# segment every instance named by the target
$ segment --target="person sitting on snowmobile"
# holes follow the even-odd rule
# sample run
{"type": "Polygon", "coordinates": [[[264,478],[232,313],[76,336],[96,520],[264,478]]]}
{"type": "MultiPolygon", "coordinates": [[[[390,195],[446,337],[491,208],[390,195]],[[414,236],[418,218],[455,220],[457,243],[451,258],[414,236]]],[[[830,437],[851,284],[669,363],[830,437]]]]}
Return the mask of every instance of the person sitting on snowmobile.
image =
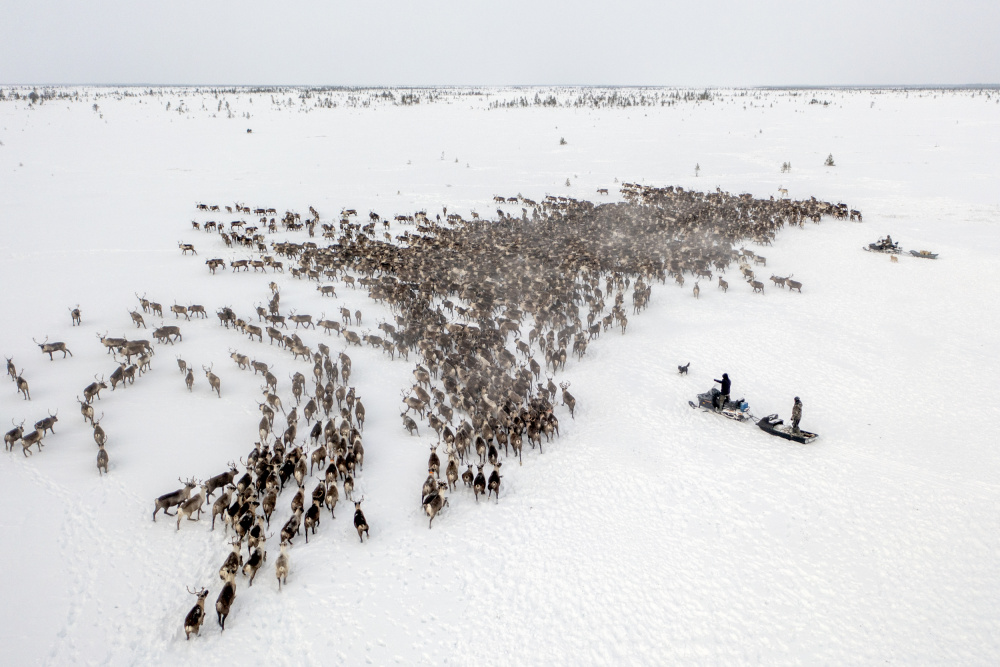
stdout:
{"type": "Polygon", "coordinates": [[[798,434],[800,433],[799,424],[801,419],[802,409],[802,404],[799,397],[794,397],[794,403],[791,415],[791,429],[793,433],[798,434]]]}
{"type": "Polygon", "coordinates": [[[717,379],[713,381],[721,384],[720,393],[716,399],[717,403],[715,406],[716,413],[725,407],[726,402],[729,398],[731,386],[731,382],[727,373],[723,373],[721,380],[717,379]]]}

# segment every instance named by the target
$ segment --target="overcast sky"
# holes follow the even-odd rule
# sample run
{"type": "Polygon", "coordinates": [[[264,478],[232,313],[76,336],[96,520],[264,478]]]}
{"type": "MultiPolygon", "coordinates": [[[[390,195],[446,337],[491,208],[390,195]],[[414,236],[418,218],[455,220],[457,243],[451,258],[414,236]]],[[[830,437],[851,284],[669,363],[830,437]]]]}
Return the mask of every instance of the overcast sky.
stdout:
{"type": "Polygon", "coordinates": [[[937,84],[1000,83],[1000,0],[716,0],[662,1],[438,0],[89,0],[32,0],[5,2],[0,14],[4,28],[0,46],[0,83],[403,85],[518,85],[549,84],[707,86],[937,84]]]}

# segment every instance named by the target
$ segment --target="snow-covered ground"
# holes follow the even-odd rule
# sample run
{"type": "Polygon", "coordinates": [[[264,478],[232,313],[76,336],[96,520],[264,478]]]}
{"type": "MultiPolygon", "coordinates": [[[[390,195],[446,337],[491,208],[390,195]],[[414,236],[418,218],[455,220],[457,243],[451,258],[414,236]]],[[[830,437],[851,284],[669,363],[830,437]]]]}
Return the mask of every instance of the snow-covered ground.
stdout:
{"type": "MultiPolygon", "coordinates": [[[[2,380],[0,422],[33,422],[59,409],[56,430],[29,459],[18,448],[1,463],[0,635],[8,664],[430,663],[541,664],[674,663],[994,664],[1000,656],[1000,452],[995,445],[1000,262],[1000,106],[994,91],[713,91],[712,99],[653,106],[572,106],[580,91],[550,90],[556,105],[496,109],[496,102],[534,98],[535,90],[419,91],[421,104],[399,106],[369,91],[299,92],[77,89],[78,97],[29,104],[27,89],[5,89],[0,105],[0,349],[31,384],[31,402],[2,380]],[[226,305],[249,317],[275,278],[282,289],[282,309],[335,317],[337,305],[363,310],[367,330],[388,312],[360,291],[338,286],[339,299],[322,300],[312,284],[287,276],[207,272],[206,257],[243,257],[190,223],[238,216],[197,212],[196,203],[317,211],[328,223],[345,207],[390,217],[419,211],[494,214],[493,195],[617,200],[621,181],[699,189],[842,201],[863,212],[863,224],[832,220],[781,230],[773,247],[759,248],[769,271],[803,281],[802,294],[772,288],[755,295],[730,270],[728,294],[707,283],[696,301],[687,287],[653,284],[651,307],[631,320],[626,336],[608,331],[560,375],[577,398],[576,420],[559,406],[562,435],[541,454],[527,448],[523,467],[507,460],[499,503],[479,501],[460,488],[430,531],[418,502],[433,432],[410,438],[400,425],[400,391],[411,385],[413,364],[354,347],[352,383],[367,406],[365,469],[357,478],[372,539],[359,543],[345,502],[307,544],[297,537],[287,586],[279,593],[273,567],[277,537],[252,589],[241,575],[224,635],[210,612],[200,637],[185,642],[182,623],[194,600],[184,587],[210,587],[207,610],[213,609],[227,540],[207,522],[150,521],[154,497],[177,488],[177,477],[207,478],[249,451],[257,437],[259,380],[229,360],[230,347],[277,366],[280,395],[291,400],[287,373],[311,367],[220,327],[212,311],[226,305]],[[94,335],[150,337],[130,324],[137,292],[165,305],[204,303],[210,319],[181,323],[184,341],[157,349],[152,372],[94,402],[108,436],[110,476],[98,477],[93,440],[74,399],[93,378],[116,368],[94,335]],[[796,445],[686,405],[725,370],[755,414],[788,414],[796,394],[805,402],[803,426],[822,435],[811,446],[796,445]],[[937,261],[865,253],[861,247],[887,233],[908,248],[939,252],[937,261]],[[173,360],[177,354],[197,369],[211,363],[223,382],[220,401],[199,372],[190,394],[173,360]],[[65,340],[74,357],[48,361],[31,340],[65,340]],[[84,325],[72,328],[68,309],[78,304],[84,325]],[[181,256],[181,241],[195,244],[199,256],[181,256]]],[[[285,491],[276,516],[287,519],[291,491],[285,491]]]]}

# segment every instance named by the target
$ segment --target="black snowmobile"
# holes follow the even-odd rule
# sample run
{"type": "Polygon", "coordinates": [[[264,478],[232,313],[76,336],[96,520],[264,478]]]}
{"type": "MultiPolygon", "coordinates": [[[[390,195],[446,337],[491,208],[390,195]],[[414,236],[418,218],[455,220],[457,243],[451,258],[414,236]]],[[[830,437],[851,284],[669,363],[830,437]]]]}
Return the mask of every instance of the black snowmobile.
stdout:
{"type": "Polygon", "coordinates": [[[871,252],[876,252],[890,254],[899,254],[904,250],[899,243],[888,243],[883,239],[879,239],[877,242],[869,243],[867,247],[862,249],[871,252]]]}
{"type": "Polygon", "coordinates": [[[807,444],[813,442],[818,436],[817,434],[802,430],[795,432],[790,425],[785,425],[782,420],[778,418],[777,414],[771,414],[761,419],[757,422],[757,426],[762,430],[770,434],[803,444],[807,444]]]}
{"type": "Polygon", "coordinates": [[[710,412],[715,412],[727,418],[742,422],[748,421],[754,419],[748,409],[748,403],[742,398],[735,400],[727,400],[725,404],[720,410],[716,410],[718,402],[718,398],[721,392],[718,388],[712,387],[709,391],[698,395],[698,404],[689,400],[689,405],[693,408],[701,408],[705,411],[710,412]]]}

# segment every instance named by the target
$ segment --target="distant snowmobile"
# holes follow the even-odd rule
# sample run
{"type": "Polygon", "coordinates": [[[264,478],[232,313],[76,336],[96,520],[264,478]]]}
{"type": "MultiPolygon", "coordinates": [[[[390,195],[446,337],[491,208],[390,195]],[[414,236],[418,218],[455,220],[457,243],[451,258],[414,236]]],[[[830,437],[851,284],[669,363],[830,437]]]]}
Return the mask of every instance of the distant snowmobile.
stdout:
{"type": "Polygon", "coordinates": [[[718,411],[716,411],[716,406],[720,392],[718,388],[712,387],[709,391],[698,395],[698,404],[689,401],[689,405],[693,408],[701,408],[707,412],[714,412],[730,419],[741,422],[752,420],[753,416],[749,413],[748,404],[743,398],[735,400],[727,400],[725,405],[718,411]]]}
{"type": "Polygon", "coordinates": [[[886,242],[883,238],[878,241],[873,243],[869,243],[867,247],[862,249],[871,252],[876,252],[890,254],[900,254],[903,249],[899,243],[886,242]]]}
{"type": "Polygon", "coordinates": [[[772,414],[761,419],[757,422],[757,426],[766,433],[804,444],[812,443],[818,436],[817,434],[802,430],[795,433],[790,425],[785,425],[782,420],[778,418],[777,414],[772,414]]]}

